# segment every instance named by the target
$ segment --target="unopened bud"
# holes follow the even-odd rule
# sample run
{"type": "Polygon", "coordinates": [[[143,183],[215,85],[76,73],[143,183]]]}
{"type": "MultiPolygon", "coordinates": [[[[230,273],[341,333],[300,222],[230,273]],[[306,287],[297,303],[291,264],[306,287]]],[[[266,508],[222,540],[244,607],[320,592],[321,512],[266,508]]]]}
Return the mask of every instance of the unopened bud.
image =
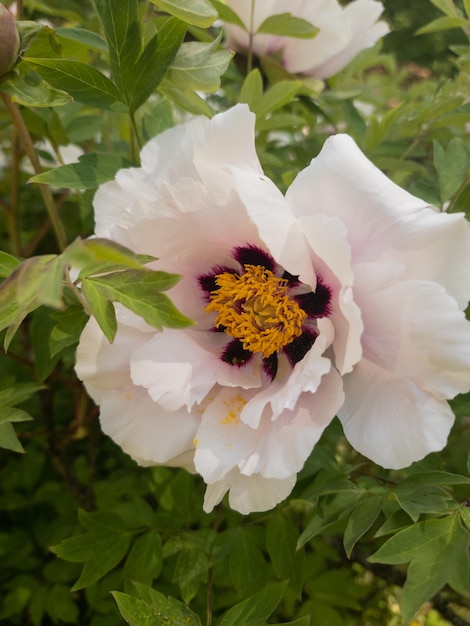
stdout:
{"type": "Polygon", "coordinates": [[[9,72],[14,66],[16,62],[19,50],[20,42],[18,32],[15,21],[10,13],[4,5],[0,4],[0,76],[1,76],[9,72]]]}

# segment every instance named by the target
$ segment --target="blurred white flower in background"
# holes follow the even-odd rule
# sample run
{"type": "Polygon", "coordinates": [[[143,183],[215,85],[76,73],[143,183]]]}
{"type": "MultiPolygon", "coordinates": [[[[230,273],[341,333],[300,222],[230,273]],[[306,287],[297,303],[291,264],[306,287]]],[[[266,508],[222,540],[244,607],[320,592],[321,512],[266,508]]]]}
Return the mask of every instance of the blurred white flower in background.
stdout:
{"type": "Polygon", "coordinates": [[[226,4],[235,12],[246,26],[246,30],[230,23],[224,23],[227,47],[239,52],[248,51],[251,34],[253,53],[259,56],[279,57],[284,68],[289,72],[295,74],[304,74],[319,79],[325,79],[335,74],[348,64],[360,51],[375,44],[377,40],[389,32],[389,26],[383,21],[378,21],[383,11],[383,4],[376,0],[355,0],[343,8],[336,0],[227,0],[226,4]],[[290,13],[313,24],[319,31],[314,38],[306,39],[265,34],[256,34],[257,29],[268,17],[284,13],[290,13]]]}

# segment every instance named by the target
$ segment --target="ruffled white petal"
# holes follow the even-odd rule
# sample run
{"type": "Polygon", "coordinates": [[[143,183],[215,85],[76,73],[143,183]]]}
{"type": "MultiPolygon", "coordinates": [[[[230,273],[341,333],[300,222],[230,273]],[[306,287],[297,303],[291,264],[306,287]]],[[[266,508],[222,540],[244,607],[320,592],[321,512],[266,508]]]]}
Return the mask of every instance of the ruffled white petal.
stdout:
{"type": "Polygon", "coordinates": [[[289,495],[295,485],[296,479],[295,475],[285,479],[279,479],[265,478],[259,475],[244,476],[234,470],[223,480],[207,485],[204,502],[204,511],[208,513],[220,502],[227,491],[229,491],[229,501],[230,507],[245,515],[253,512],[270,510],[289,495]]]}
{"type": "Polygon", "coordinates": [[[454,414],[445,400],[436,397],[393,370],[364,358],[355,368],[353,372],[344,377],[345,403],[338,413],[343,426],[346,437],[354,448],[373,461],[386,468],[397,469],[405,467],[432,452],[441,450],[445,445],[454,420],[454,414]]]}
{"type": "Polygon", "coordinates": [[[379,261],[401,264],[404,278],[435,281],[443,285],[446,290],[457,299],[463,309],[470,298],[470,226],[463,215],[438,213],[420,199],[408,193],[390,180],[368,160],[350,137],[346,135],[337,135],[326,140],[321,152],[297,177],[285,195],[293,212],[298,216],[309,216],[313,213],[338,219],[346,228],[352,263],[379,261]]]}
{"type": "Polygon", "coordinates": [[[189,410],[196,403],[201,403],[216,383],[231,387],[253,388],[261,385],[259,362],[253,367],[251,363],[242,368],[236,368],[220,360],[220,355],[227,340],[226,336],[220,333],[203,333],[196,331],[183,331],[166,329],[163,333],[157,334],[150,340],[134,351],[130,359],[131,374],[134,384],[143,386],[147,389],[151,398],[166,410],[173,411],[186,406],[189,410]]]}
{"type": "Polygon", "coordinates": [[[185,409],[179,411],[167,412],[153,402],[145,389],[134,386],[110,390],[103,394],[100,404],[100,420],[103,432],[111,437],[128,454],[141,465],[176,464],[175,460],[182,454],[186,464],[189,458],[183,454],[194,448],[193,440],[196,432],[198,420],[196,415],[191,414],[185,409]]]}

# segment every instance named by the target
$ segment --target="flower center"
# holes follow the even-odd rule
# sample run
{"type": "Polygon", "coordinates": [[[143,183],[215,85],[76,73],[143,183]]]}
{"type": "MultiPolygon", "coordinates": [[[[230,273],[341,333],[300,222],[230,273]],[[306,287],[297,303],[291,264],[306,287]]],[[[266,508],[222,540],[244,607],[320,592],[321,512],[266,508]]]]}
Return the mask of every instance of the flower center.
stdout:
{"type": "Polygon", "coordinates": [[[277,277],[263,266],[244,264],[245,273],[241,275],[227,271],[215,276],[216,290],[210,292],[210,301],[205,310],[217,313],[215,327],[222,327],[227,334],[239,340],[245,349],[254,352],[261,352],[265,359],[290,343],[302,334],[302,324],[307,315],[303,309],[293,300],[288,297],[287,292],[288,281],[277,277]]]}

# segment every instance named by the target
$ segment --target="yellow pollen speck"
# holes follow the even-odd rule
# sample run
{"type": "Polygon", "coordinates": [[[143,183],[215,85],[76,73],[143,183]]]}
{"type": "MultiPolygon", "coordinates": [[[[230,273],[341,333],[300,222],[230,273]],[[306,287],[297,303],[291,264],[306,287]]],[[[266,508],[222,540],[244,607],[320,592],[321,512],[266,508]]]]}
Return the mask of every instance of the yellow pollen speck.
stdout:
{"type": "Polygon", "coordinates": [[[194,446],[196,446],[197,447],[199,443],[198,439],[196,437],[193,441],[194,446]]]}
{"type": "Polygon", "coordinates": [[[218,313],[215,322],[216,327],[222,326],[227,334],[240,340],[244,349],[253,352],[261,352],[265,359],[293,341],[297,337],[301,335],[303,322],[307,315],[294,300],[290,299],[287,294],[287,281],[276,276],[264,267],[246,264],[245,273],[241,275],[225,272],[214,277],[219,288],[210,293],[211,301],[206,307],[206,311],[218,313]]]}
{"type": "Polygon", "coordinates": [[[242,396],[238,395],[228,400],[224,400],[223,403],[227,409],[227,412],[223,418],[218,422],[222,425],[228,425],[230,424],[235,425],[239,423],[239,416],[242,410],[246,403],[246,400],[242,396]]]}

